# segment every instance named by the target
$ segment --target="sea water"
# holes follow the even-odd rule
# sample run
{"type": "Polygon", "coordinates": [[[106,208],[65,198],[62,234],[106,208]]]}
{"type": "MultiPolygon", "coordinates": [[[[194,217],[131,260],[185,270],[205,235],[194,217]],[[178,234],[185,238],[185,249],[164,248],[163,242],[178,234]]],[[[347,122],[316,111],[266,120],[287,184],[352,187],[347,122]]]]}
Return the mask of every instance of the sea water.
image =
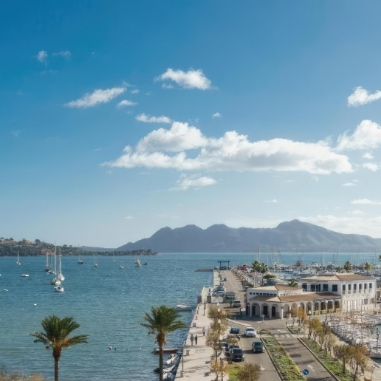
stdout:
{"type": "MultiPolygon", "coordinates": [[[[53,314],[62,318],[70,316],[80,324],[80,328],[74,331],[72,335],[89,334],[88,343],[76,345],[62,352],[59,368],[60,381],[88,380],[92,381],[157,380],[157,376],[153,371],[158,365],[158,357],[152,353],[155,346],[155,337],[147,335],[147,330],[140,325],[146,312],[150,313],[151,307],[162,305],[173,307],[179,304],[196,304],[198,295],[202,287],[211,285],[213,275],[209,272],[197,272],[196,269],[210,269],[218,265],[219,260],[230,261],[230,265],[250,264],[257,259],[257,253],[245,254],[181,253],[142,257],[140,262],[147,260],[148,264],[135,268],[135,257],[126,256],[104,257],[94,257],[99,266],[94,268],[94,258],[90,256],[81,257],[86,263],[79,265],[76,257],[62,257],[62,271],[66,279],[63,283],[65,293],[56,293],[50,283],[52,275],[45,272],[45,257],[20,257],[21,265],[16,265],[16,257],[0,257],[0,368],[10,373],[15,372],[28,376],[34,373],[42,374],[47,380],[53,380],[54,364],[51,349],[45,350],[43,343],[34,343],[30,333],[42,330],[41,321],[46,317],[53,314]],[[28,278],[21,275],[28,274],[28,278]]],[[[339,265],[348,260],[356,264],[360,255],[349,254],[328,255],[324,256],[325,264],[336,260],[339,265]]],[[[187,334],[187,329],[168,334],[168,347],[181,346],[187,334]]],[[[320,254],[304,254],[303,263],[322,262],[324,257],[320,254]]],[[[282,256],[283,263],[290,264],[302,259],[300,254],[287,254],[282,256]]],[[[192,312],[181,312],[182,320],[189,325],[192,318],[192,312]]],[[[361,261],[374,262],[375,254],[361,254],[361,261]]],[[[262,253],[260,260],[270,265],[272,257],[262,253]]]]}

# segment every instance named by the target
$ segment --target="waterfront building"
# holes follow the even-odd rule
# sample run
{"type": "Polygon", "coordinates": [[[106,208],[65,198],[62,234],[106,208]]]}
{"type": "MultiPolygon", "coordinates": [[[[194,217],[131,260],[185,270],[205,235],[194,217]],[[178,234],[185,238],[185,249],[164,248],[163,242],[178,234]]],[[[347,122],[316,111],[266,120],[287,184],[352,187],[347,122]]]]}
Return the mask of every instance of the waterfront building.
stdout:
{"type": "Polygon", "coordinates": [[[276,284],[272,286],[268,286],[249,288],[247,290],[246,314],[249,316],[284,319],[293,316],[297,316],[300,311],[305,311],[307,316],[343,312],[362,312],[376,310],[376,278],[350,273],[335,273],[329,274],[325,273],[310,276],[298,279],[298,287],[289,286],[282,284],[276,284]]]}

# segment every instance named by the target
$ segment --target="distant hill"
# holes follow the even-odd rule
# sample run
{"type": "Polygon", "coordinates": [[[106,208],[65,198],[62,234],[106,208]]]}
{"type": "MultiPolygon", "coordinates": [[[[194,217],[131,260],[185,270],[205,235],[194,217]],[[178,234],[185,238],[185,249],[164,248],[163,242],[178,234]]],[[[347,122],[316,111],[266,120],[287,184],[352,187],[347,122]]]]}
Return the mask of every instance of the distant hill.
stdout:
{"type": "Polygon", "coordinates": [[[130,242],[115,250],[136,250],[149,247],[152,251],[159,252],[254,252],[260,248],[261,252],[273,252],[278,250],[284,252],[373,252],[381,248],[381,239],[376,239],[363,235],[337,233],[315,225],[296,220],[279,224],[276,228],[231,228],[225,225],[213,225],[206,229],[202,229],[194,225],[190,225],[180,228],[173,229],[166,227],[159,230],[149,238],[142,239],[134,243],[130,242]]]}

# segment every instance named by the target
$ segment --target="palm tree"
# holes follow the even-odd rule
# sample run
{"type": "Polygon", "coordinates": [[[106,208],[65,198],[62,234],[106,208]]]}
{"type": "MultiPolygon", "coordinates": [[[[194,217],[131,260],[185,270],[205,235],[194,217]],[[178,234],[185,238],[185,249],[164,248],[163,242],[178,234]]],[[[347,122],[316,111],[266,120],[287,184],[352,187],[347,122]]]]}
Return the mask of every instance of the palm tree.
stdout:
{"type": "Polygon", "coordinates": [[[352,266],[351,262],[350,261],[346,261],[343,267],[346,272],[349,272],[351,270],[352,266]]]}
{"type": "Polygon", "coordinates": [[[58,367],[62,349],[66,349],[74,345],[82,343],[87,343],[87,339],[88,335],[82,335],[71,337],[68,336],[76,329],[81,326],[71,317],[67,317],[62,319],[54,315],[46,317],[42,320],[41,324],[45,332],[36,332],[29,334],[36,338],[33,342],[42,342],[45,346],[46,349],[51,348],[55,363],[54,372],[55,372],[54,381],[58,381],[58,367]]]}
{"type": "Polygon", "coordinates": [[[370,262],[365,262],[364,267],[365,271],[366,270],[368,276],[369,274],[369,272],[372,268],[372,264],[368,263],[370,262]]]}
{"type": "Polygon", "coordinates": [[[188,327],[179,319],[180,315],[179,312],[172,308],[167,307],[164,305],[157,307],[151,307],[151,315],[146,312],[143,318],[145,322],[139,323],[143,326],[148,329],[148,335],[152,334],[156,335],[156,341],[159,347],[159,367],[160,381],[164,380],[163,379],[163,348],[166,343],[166,335],[171,332],[175,331],[175,330],[188,327]]]}

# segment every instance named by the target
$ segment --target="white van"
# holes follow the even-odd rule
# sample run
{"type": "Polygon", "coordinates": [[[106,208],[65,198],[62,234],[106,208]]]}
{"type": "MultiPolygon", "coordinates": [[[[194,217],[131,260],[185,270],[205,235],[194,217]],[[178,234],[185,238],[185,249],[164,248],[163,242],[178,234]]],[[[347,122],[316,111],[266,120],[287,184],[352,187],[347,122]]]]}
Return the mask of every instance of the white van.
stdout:
{"type": "Polygon", "coordinates": [[[237,307],[241,308],[241,304],[240,300],[234,300],[233,305],[232,303],[232,307],[237,307]]]}

